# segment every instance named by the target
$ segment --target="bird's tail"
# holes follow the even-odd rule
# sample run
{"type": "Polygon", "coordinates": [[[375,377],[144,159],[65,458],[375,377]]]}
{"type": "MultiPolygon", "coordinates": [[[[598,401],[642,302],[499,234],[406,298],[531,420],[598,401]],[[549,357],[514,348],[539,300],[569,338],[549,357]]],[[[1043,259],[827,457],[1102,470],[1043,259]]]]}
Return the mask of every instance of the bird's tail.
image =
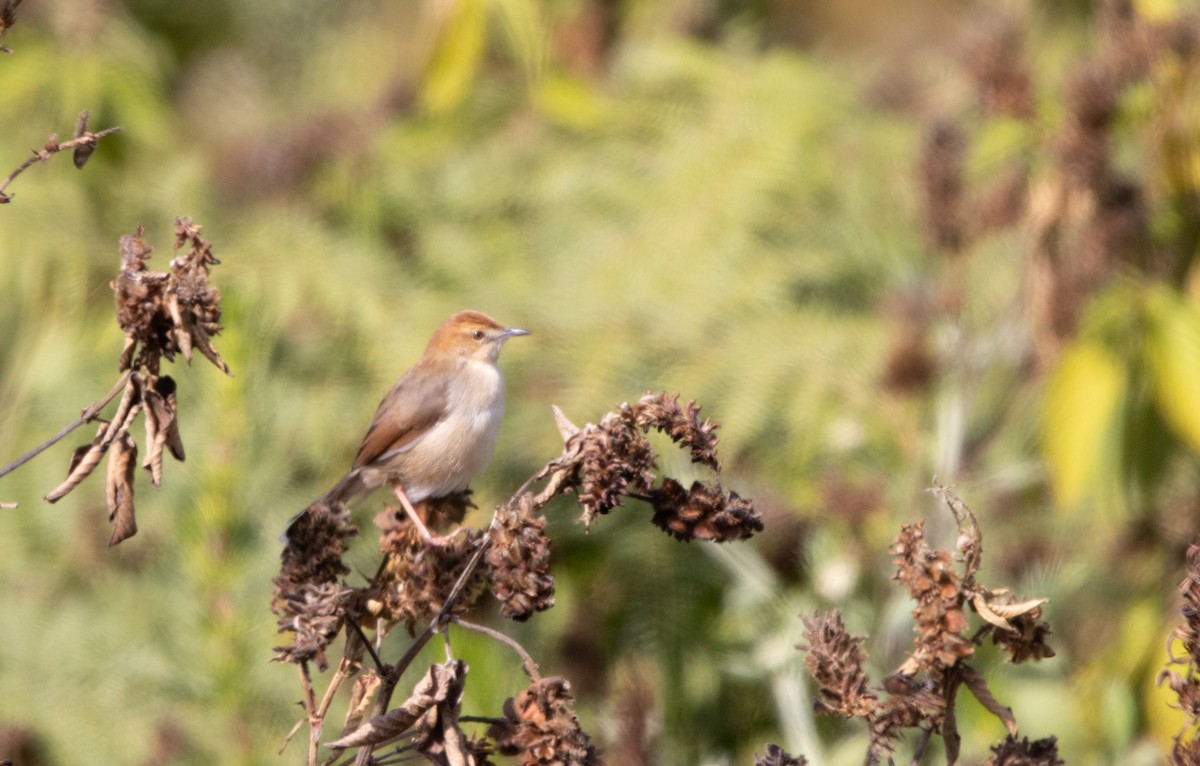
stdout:
{"type": "Polygon", "coordinates": [[[320,504],[331,505],[340,502],[345,503],[364,493],[369,489],[357,470],[351,470],[338,483],[318,499],[290,519],[281,540],[286,543],[288,537],[297,523],[315,506],[320,504]]]}

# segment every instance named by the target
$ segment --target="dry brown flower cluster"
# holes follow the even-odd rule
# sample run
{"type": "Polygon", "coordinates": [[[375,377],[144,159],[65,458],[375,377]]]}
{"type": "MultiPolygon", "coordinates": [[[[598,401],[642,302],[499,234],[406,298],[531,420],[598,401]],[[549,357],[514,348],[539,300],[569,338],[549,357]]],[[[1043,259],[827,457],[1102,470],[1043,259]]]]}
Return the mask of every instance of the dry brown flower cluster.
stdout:
{"type": "MultiPolygon", "coordinates": [[[[448,596],[485,534],[483,530],[466,530],[447,539],[443,545],[429,546],[415,527],[404,518],[402,523],[403,510],[391,509],[393,527],[385,531],[380,541],[380,549],[384,555],[383,570],[376,580],[379,608],[371,610],[371,617],[390,623],[403,622],[411,635],[417,624],[425,624],[441,611],[448,596]]],[[[463,597],[452,607],[451,614],[463,612],[472,606],[485,583],[484,571],[477,569],[466,585],[463,597]]]]}
{"type": "Polygon", "coordinates": [[[760,755],[756,754],[754,766],[806,766],[808,760],[802,756],[794,757],[789,754],[778,746],[773,744],[769,744],[764,754],[760,755]]]}
{"type": "Polygon", "coordinates": [[[1004,741],[991,747],[992,753],[984,763],[984,766],[1061,766],[1065,762],[1058,757],[1056,739],[1052,737],[1031,741],[1026,738],[1018,738],[1010,734],[1004,741]]]}
{"type": "Polygon", "coordinates": [[[762,530],[762,521],[749,502],[715,484],[696,482],[686,491],[678,481],[668,478],[655,489],[656,456],[645,436],[651,428],[670,436],[674,442],[689,450],[693,462],[707,466],[720,476],[720,465],[716,455],[716,424],[699,418],[700,407],[693,402],[680,407],[677,396],[648,393],[632,405],[625,403],[599,421],[579,429],[559,415],[559,423],[566,445],[563,455],[545,468],[538,478],[548,476],[556,491],[575,490],[583,510],[581,519],[588,528],[597,517],[622,504],[623,496],[648,501],[654,509],[653,523],[679,540],[705,539],[720,542],[745,539],[762,530]]]}
{"type": "Polygon", "coordinates": [[[572,698],[569,685],[564,678],[554,677],[536,680],[514,698],[510,698],[504,703],[504,721],[493,726],[489,733],[496,743],[498,752],[504,755],[518,755],[522,766],[589,766],[600,763],[598,750],[582,730],[570,704],[572,698]]]}
{"type": "Polygon", "coordinates": [[[545,519],[533,512],[533,500],[528,494],[497,510],[496,521],[489,530],[491,544],[487,551],[485,560],[490,574],[493,593],[501,605],[501,615],[519,621],[527,620],[533,613],[553,607],[554,580],[549,567],[550,554],[549,539],[544,531],[545,519]]]}
{"type": "Polygon", "coordinates": [[[865,637],[849,634],[837,610],[804,618],[805,663],[818,686],[817,712],[866,720],[870,739],[866,759],[867,764],[889,762],[904,729],[918,729],[921,733],[912,761],[917,763],[935,734],[943,738],[948,765],[957,761],[960,745],[954,707],[958,691],[965,686],[982,705],[1005,724],[1010,737],[995,749],[989,762],[1049,766],[1059,763],[1053,737],[1033,743],[1017,739],[1017,726],[1011,710],[995,701],[983,676],[968,662],[989,632],[1009,651],[1014,662],[1054,656],[1045,639],[1050,629],[1040,618],[1044,598],[1015,603],[1007,591],[987,589],[974,581],[982,556],[982,539],[972,511],[948,489],[939,486],[931,489],[953,513],[958,527],[957,557],[926,545],[921,522],[905,525],[891,551],[896,569],[895,578],[906,587],[914,601],[914,650],[880,688],[872,688],[865,669],[865,637]],[[967,607],[983,618],[983,623],[968,639],[967,607]]]}
{"type": "Polygon", "coordinates": [[[1187,565],[1185,575],[1179,586],[1181,597],[1180,614],[1184,621],[1173,633],[1168,642],[1168,667],[1159,674],[1158,683],[1166,682],[1177,697],[1177,705],[1186,715],[1185,725],[1175,737],[1171,753],[1171,763],[1175,766],[1195,766],[1200,763],[1200,537],[1189,545],[1187,552],[1187,565]],[[1183,653],[1177,654],[1173,647],[1178,643],[1183,653]],[[1172,666],[1183,669],[1177,672],[1172,666]]]}
{"type": "MultiPolygon", "coordinates": [[[[680,404],[678,395],[647,394],[633,404],[625,403],[603,417],[598,425],[573,426],[555,407],[555,417],[564,442],[563,453],[539,470],[505,503],[497,507],[487,530],[453,529],[436,544],[427,544],[404,513],[390,507],[376,517],[382,558],[374,575],[362,587],[349,586],[343,556],[355,529],[345,505],[314,504],[289,530],[272,601],[280,633],[290,634],[290,643],[277,648],[276,659],[300,666],[307,718],[294,729],[309,724],[309,763],[315,764],[325,717],[340,685],[353,679],[347,734],[330,745],[338,752],[358,747],[357,762],[366,765],[373,750],[399,737],[406,740],[395,752],[415,752],[435,763],[487,763],[488,753],[517,754],[523,764],[598,764],[597,751],[576,720],[565,680],[539,677],[536,665],[520,645],[499,631],[463,620],[490,585],[502,616],[521,621],[555,605],[550,543],[541,511],[556,496],[575,493],[585,525],[630,499],[645,501],[653,508],[652,522],[680,540],[730,541],[744,539],[764,528],[750,501],[720,487],[714,422],[701,419],[696,403],[680,404]],[[494,725],[489,738],[469,739],[457,728],[457,692],[440,701],[441,739],[429,740],[417,720],[432,710],[420,685],[406,704],[389,712],[390,699],[417,653],[434,634],[448,631],[450,625],[483,633],[516,649],[533,684],[505,706],[503,723],[494,725]],[[694,482],[689,490],[674,479],[656,474],[657,456],[645,434],[659,430],[689,452],[692,460],[718,474],[715,482],[694,482]],[[415,637],[405,654],[393,664],[385,663],[377,651],[381,639],[400,623],[415,637]],[[344,635],[343,655],[322,696],[313,691],[308,664],[327,669],[326,649],[344,635]]],[[[470,503],[466,493],[424,502],[426,514],[442,530],[461,522],[470,503]]],[[[421,682],[443,688],[436,674],[421,682]]],[[[455,671],[458,685],[467,672],[464,665],[455,671]]]]}
{"type": "Polygon", "coordinates": [[[349,540],[358,533],[344,504],[328,505],[321,503],[313,506],[297,522],[282,555],[280,574],[274,579],[275,595],[274,609],[278,617],[278,629],[294,634],[291,645],[276,648],[280,660],[297,663],[315,661],[322,671],[327,667],[324,650],[335,639],[342,627],[352,590],[339,584],[339,579],[351,572],[342,560],[349,540]]]}
{"type": "Polygon", "coordinates": [[[211,244],[201,236],[201,228],[185,217],[175,221],[176,250],[185,250],[171,261],[171,272],[150,272],[145,264],[153,249],[142,239],[142,229],[121,238],[121,273],[110,284],[115,296],[117,321],[127,336],[118,364],[123,374],[107,395],[83,410],[83,414],[59,433],[0,471],[0,477],[12,471],[88,422],[100,423],[94,438],[74,451],[64,481],[45,496],[52,504],[71,492],[107,458],[105,495],[112,529],[110,545],[115,545],[135,534],[134,484],[139,448],[130,430],[139,414],[143,414],[145,458],[139,464],[149,472],[153,486],[161,487],[164,450],[181,462],[186,457],[178,421],[176,383],[172,377],[160,374],[161,360],[181,351],[189,361],[194,346],[228,375],[229,369],[212,345],[211,337],[220,331],[220,297],[208,283],[209,268],[219,262],[211,254],[211,244]],[[119,403],[110,419],[100,418],[101,410],[120,394],[119,403]]]}

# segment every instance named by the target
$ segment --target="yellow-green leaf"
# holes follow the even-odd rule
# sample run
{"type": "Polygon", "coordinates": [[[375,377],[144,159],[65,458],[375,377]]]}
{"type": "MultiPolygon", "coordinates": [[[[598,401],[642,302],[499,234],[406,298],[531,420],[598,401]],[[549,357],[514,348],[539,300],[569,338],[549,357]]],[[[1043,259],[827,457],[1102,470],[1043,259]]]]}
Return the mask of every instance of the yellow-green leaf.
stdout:
{"type": "Polygon", "coordinates": [[[487,0],[452,0],[445,11],[446,17],[438,33],[438,38],[422,85],[421,100],[425,107],[434,112],[444,112],[460,104],[466,96],[477,74],[486,47],[487,17],[487,0]]]}
{"type": "Polygon", "coordinates": [[[1182,299],[1172,291],[1164,289],[1153,292],[1146,304],[1148,318],[1144,348],[1146,363],[1155,402],[1163,419],[1175,433],[1196,451],[1200,451],[1200,312],[1195,305],[1182,299]]]}
{"type": "Polygon", "coordinates": [[[1046,396],[1043,439],[1043,449],[1057,499],[1061,504],[1069,506],[1082,499],[1095,479],[1104,457],[1108,440],[1125,386],[1125,372],[1118,360],[1099,343],[1081,342],[1066,350],[1050,380],[1046,396]]]}
{"type": "Polygon", "coordinates": [[[530,81],[536,81],[542,70],[545,60],[548,41],[548,31],[542,17],[537,3],[532,0],[494,0],[513,52],[521,62],[530,81]]]}
{"type": "Polygon", "coordinates": [[[599,123],[607,114],[610,106],[608,100],[586,81],[560,72],[550,72],[539,80],[532,92],[534,101],[546,116],[558,123],[571,128],[584,129],[599,123]]]}

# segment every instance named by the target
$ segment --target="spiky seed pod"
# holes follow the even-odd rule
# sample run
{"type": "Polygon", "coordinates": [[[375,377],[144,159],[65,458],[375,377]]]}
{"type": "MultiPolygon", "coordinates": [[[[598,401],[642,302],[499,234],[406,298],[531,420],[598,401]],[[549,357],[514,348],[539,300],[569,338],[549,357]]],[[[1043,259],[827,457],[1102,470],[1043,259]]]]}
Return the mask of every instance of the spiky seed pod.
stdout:
{"type": "Polygon", "coordinates": [[[544,533],[545,519],[542,515],[534,515],[532,497],[522,494],[517,503],[497,509],[497,525],[492,526],[489,533],[492,542],[485,555],[494,594],[501,603],[501,615],[520,621],[526,620],[535,612],[553,607],[555,583],[549,567],[550,549],[548,536],[544,533]]]}
{"type": "Polygon", "coordinates": [[[598,749],[590,743],[590,738],[580,727],[571,705],[572,698],[567,680],[560,678],[544,678],[534,682],[514,698],[509,698],[504,705],[505,720],[491,727],[489,734],[496,743],[498,752],[504,755],[519,756],[522,766],[598,766],[601,762],[598,749]]]}
{"type": "Polygon", "coordinates": [[[905,586],[916,603],[912,611],[917,635],[913,659],[921,669],[931,673],[938,673],[973,654],[974,646],[963,634],[967,626],[964,605],[966,599],[949,553],[932,549],[924,542],[923,521],[903,526],[899,537],[891,549],[896,570],[894,578],[905,586]]]}
{"type": "MultiPolygon", "coordinates": [[[[431,547],[406,518],[384,533],[380,541],[380,548],[386,558],[378,596],[382,603],[384,613],[388,618],[405,623],[409,633],[413,632],[417,624],[427,622],[441,610],[461,573],[484,535],[483,530],[471,530],[451,536],[442,544],[431,547]]],[[[481,592],[485,581],[484,572],[476,569],[463,595],[455,602],[454,613],[459,614],[471,609],[481,592]]]]}
{"type": "Polygon", "coordinates": [[[347,548],[347,541],[358,533],[344,504],[338,503],[331,507],[322,503],[312,506],[289,530],[287,542],[281,555],[281,571],[274,579],[272,609],[278,617],[278,632],[293,632],[294,636],[290,646],[276,648],[278,661],[300,663],[316,659],[321,669],[325,667],[324,650],[337,634],[345,615],[350,591],[337,583],[339,578],[351,572],[341,559],[347,548]]]}
{"type": "Polygon", "coordinates": [[[677,480],[666,478],[661,486],[650,491],[647,495],[654,509],[653,523],[677,539],[685,541],[696,539],[724,542],[747,539],[764,528],[761,518],[750,501],[742,498],[735,492],[726,492],[719,486],[697,481],[686,491],[677,480]]]}

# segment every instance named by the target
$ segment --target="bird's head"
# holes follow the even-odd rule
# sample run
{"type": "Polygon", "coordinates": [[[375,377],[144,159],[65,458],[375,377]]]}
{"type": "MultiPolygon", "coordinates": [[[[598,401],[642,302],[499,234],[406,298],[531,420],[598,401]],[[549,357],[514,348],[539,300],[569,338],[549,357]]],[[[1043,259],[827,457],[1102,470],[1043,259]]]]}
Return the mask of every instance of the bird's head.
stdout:
{"type": "Polygon", "coordinates": [[[426,354],[447,355],[490,362],[495,362],[505,341],[512,337],[531,334],[528,330],[505,327],[487,315],[477,311],[467,310],[451,315],[436,331],[427,348],[426,354]]]}

